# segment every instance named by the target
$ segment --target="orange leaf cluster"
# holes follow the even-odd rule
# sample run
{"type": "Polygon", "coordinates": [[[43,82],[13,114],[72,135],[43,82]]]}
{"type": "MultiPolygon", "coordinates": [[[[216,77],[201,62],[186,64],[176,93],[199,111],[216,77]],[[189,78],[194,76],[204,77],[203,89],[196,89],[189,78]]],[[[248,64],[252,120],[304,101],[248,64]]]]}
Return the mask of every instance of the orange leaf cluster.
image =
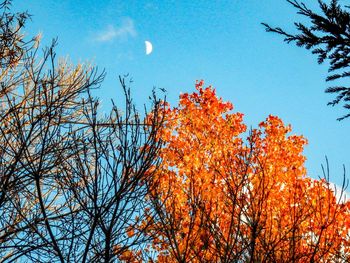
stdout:
{"type": "Polygon", "coordinates": [[[302,136],[290,135],[291,127],[285,126],[277,116],[270,116],[255,129],[246,134],[247,129],[241,113],[232,113],[233,105],[217,97],[213,87],[204,88],[202,80],[196,84],[196,93],[180,95],[179,107],[167,110],[164,127],[160,136],[165,143],[160,155],[162,162],[156,173],[152,190],[149,197],[153,202],[156,216],[152,220],[152,229],[146,233],[155,237],[150,248],[156,252],[157,262],[298,262],[343,262],[349,259],[349,203],[338,204],[333,192],[325,180],[314,180],[306,176],[305,159],[302,152],[307,142],[302,136]]]}

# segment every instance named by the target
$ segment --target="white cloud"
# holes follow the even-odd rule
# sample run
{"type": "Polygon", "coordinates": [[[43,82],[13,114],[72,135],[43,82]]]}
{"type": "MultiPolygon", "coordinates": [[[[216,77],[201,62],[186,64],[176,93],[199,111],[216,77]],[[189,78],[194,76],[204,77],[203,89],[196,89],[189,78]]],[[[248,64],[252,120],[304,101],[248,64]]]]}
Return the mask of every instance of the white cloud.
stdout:
{"type": "Polygon", "coordinates": [[[96,38],[96,41],[103,42],[112,41],[110,40],[117,39],[125,39],[129,37],[134,37],[138,34],[137,33],[136,29],[135,29],[133,20],[131,18],[128,18],[124,19],[120,25],[120,26],[116,27],[112,25],[109,25],[106,30],[103,31],[98,34],[96,38]]]}
{"type": "Polygon", "coordinates": [[[333,183],[330,182],[329,184],[329,188],[333,191],[336,197],[337,202],[344,203],[348,201],[350,201],[350,193],[345,190],[344,189],[342,193],[342,187],[333,183]]]}

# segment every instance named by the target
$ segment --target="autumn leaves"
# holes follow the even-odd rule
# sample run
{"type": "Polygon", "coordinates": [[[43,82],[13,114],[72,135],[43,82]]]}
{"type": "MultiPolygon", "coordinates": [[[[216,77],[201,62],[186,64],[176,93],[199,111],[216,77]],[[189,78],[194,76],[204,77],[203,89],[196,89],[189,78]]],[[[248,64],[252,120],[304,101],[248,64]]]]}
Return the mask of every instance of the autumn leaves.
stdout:
{"type": "MultiPolygon", "coordinates": [[[[161,150],[160,155],[162,161],[155,174],[149,197],[155,214],[141,223],[150,225],[149,231],[144,233],[154,240],[146,247],[147,251],[154,251],[157,262],[330,262],[343,262],[347,260],[349,236],[348,204],[338,204],[333,192],[325,180],[314,180],[306,176],[305,158],[302,152],[307,142],[302,136],[290,135],[291,127],[283,124],[282,120],[275,116],[270,116],[247,134],[247,128],[243,121],[243,113],[232,113],[233,105],[219,98],[212,87],[204,87],[203,81],[196,83],[196,91],[191,94],[181,94],[178,107],[171,108],[167,106],[164,126],[159,139],[164,141],[164,146],[161,150]]],[[[139,261],[140,251],[135,253],[128,252],[128,260],[139,261]]]]}

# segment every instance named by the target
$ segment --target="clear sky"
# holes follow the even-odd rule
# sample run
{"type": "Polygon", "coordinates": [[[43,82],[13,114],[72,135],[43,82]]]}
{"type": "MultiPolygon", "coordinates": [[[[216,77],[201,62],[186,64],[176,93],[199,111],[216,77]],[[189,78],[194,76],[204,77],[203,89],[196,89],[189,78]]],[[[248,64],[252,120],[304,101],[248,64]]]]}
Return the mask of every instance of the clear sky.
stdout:
{"type": "MultiPolygon", "coordinates": [[[[225,0],[220,1],[204,0],[197,1],[185,0],[59,0],[14,0],[13,6],[16,11],[28,10],[33,16],[26,29],[28,35],[43,32],[43,43],[49,43],[53,37],[58,37],[59,45],[57,49],[57,56],[68,56],[75,62],[90,61],[107,72],[107,77],[97,95],[105,101],[114,98],[117,102],[121,91],[117,79],[117,75],[129,73],[134,80],[132,91],[137,104],[145,103],[153,87],[166,88],[168,99],[172,105],[177,105],[179,92],[193,92],[195,80],[202,79],[216,88],[218,95],[234,104],[235,110],[245,114],[245,123],[249,126],[255,127],[270,114],[277,115],[293,126],[293,133],[303,135],[310,141],[305,150],[309,175],[315,178],[321,174],[321,166],[327,154],[331,168],[331,181],[340,185],[342,177],[342,164],[350,171],[350,138],[349,133],[350,119],[340,122],[335,120],[345,112],[339,107],[333,108],[325,105],[334,97],[323,92],[327,85],[324,80],[327,73],[327,65],[318,65],[315,57],[303,49],[283,43],[280,36],[265,32],[261,22],[265,22],[293,30],[292,23],[297,20],[302,21],[293,8],[284,0],[225,0]],[[153,43],[153,52],[146,57],[144,43],[145,39],[153,43]]],[[[316,1],[307,0],[310,7],[317,7],[316,1]]]]}

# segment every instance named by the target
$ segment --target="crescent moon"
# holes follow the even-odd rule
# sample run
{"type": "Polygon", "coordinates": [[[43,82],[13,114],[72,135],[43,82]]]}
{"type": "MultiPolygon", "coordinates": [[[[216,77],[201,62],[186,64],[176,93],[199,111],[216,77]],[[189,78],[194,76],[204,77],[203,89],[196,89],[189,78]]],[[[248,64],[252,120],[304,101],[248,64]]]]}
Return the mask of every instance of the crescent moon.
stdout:
{"type": "Polygon", "coordinates": [[[153,48],[152,43],[148,41],[145,41],[146,53],[146,55],[148,55],[152,52],[153,48]]]}

